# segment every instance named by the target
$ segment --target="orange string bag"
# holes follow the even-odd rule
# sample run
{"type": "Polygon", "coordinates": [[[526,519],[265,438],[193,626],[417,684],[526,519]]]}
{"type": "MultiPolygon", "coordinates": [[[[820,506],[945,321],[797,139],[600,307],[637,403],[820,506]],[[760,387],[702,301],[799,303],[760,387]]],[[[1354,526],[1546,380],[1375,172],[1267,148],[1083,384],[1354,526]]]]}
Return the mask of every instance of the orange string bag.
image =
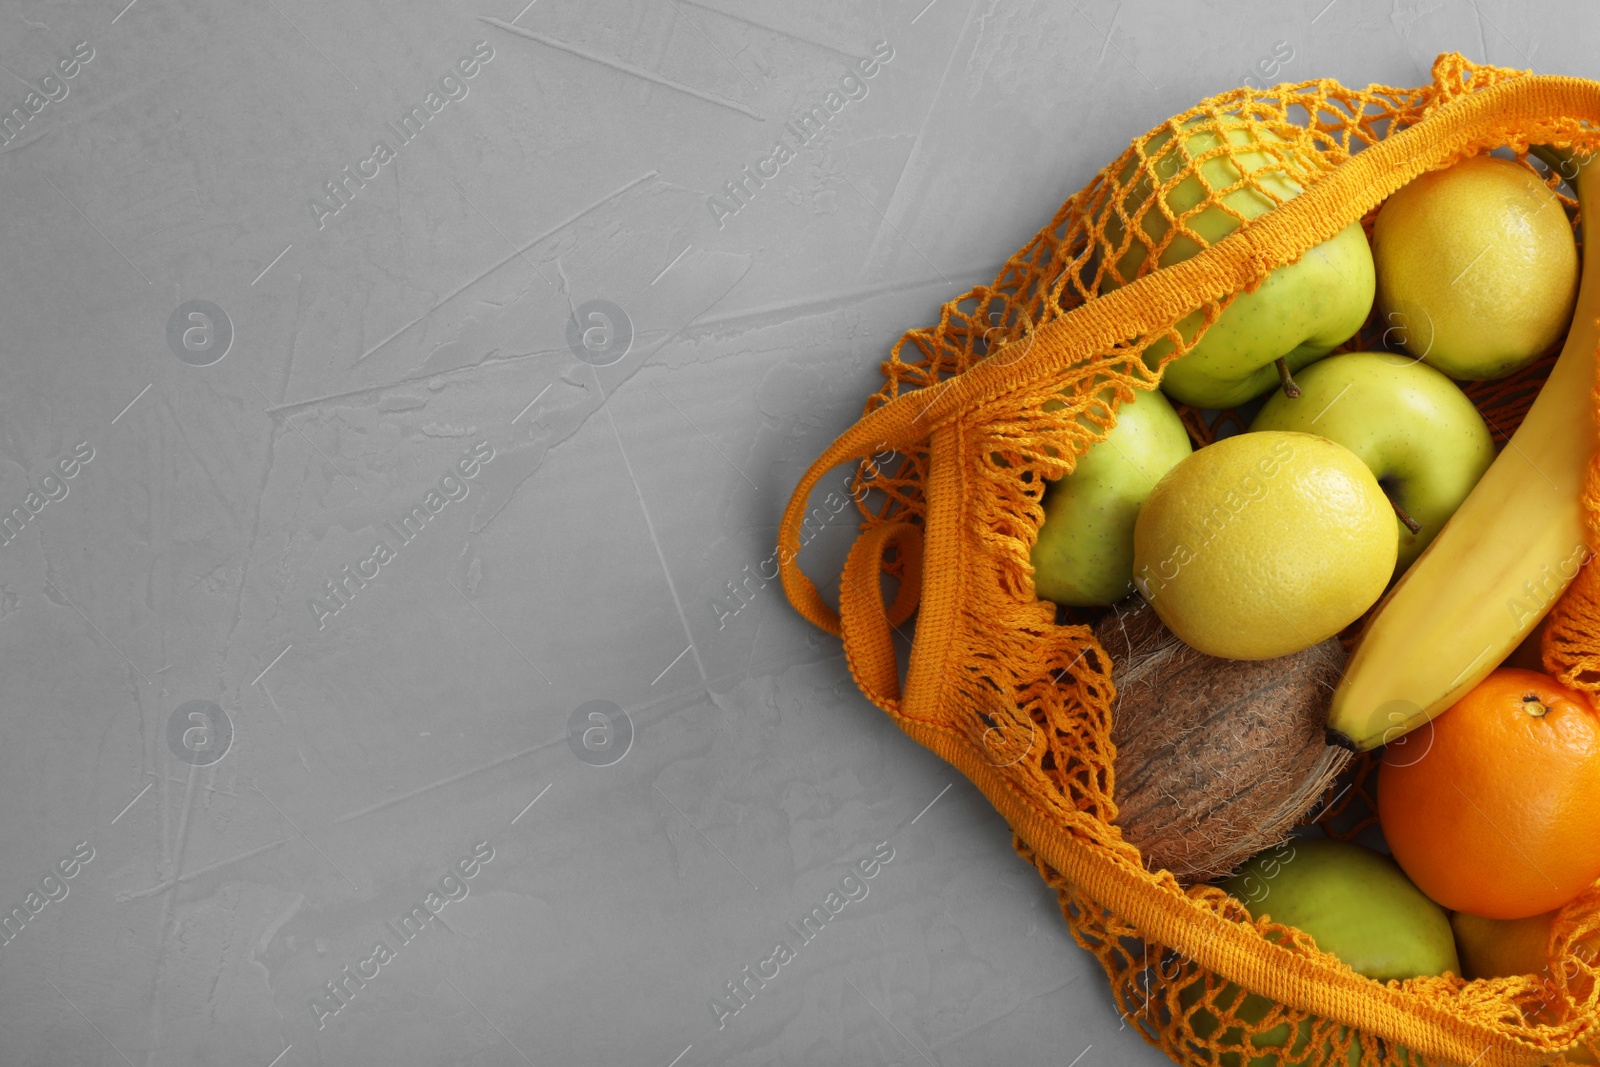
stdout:
{"type": "MultiPolygon", "coordinates": [[[[1233,298],[1357,220],[1369,222],[1384,198],[1420,174],[1490,148],[1542,144],[1600,151],[1600,83],[1478,66],[1450,53],[1437,59],[1429,87],[1347,89],[1328,79],[1223,93],[1147,132],[1061,208],[990,284],[944,304],[937,325],[907,331],[881,366],[886,379],[857,422],[807,469],[785,511],[778,541],[782,579],[789,601],[810,622],[840,637],[860,690],[912,737],[966,774],[1012,826],[1015,847],[1056,891],[1073,937],[1105,967],[1116,1004],[1147,1040],[1182,1064],[1467,1064],[1488,1067],[1598,1061],[1600,962],[1582,941],[1600,935],[1600,884],[1563,908],[1552,932],[1546,974],[1470,981],[1449,974],[1381,983],[1358,974],[1298,931],[1260,919],[1215,886],[1184,887],[1168,870],[1150,871],[1116,825],[1111,660],[1086,625],[1063,625],[1033,590],[1030,551],[1043,521],[1042,491],[1113,425],[1119,404],[1158,385],[1165,364],[1187,352],[1233,298]],[[1104,220],[1127,193],[1117,178],[1204,127],[1244,123],[1297,147],[1320,168],[1294,177],[1305,188],[1209,247],[1178,218],[1131,283],[1102,293],[1104,220]],[[862,528],[844,566],[837,613],[796,563],[811,490],[832,467],[853,461],[862,528]],[[1205,249],[1189,259],[1155,268],[1165,240],[1182,231],[1205,249]],[[892,634],[918,615],[903,687],[892,634]],[[994,737],[1028,738],[1026,750],[996,759],[994,737]],[[1156,342],[1169,349],[1152,371],[1141,357],[1156,342]],[[899,585],[885,605],[883,575],[899,585]]],[[[1554,610],[1544,643],[1546,669],[1591,692],[1600,691],[1600,577],[1587,567],[1554,610]]],[[[1527,374],[1471,392],[1494,426],[1508,434],[1530,403],[1538,382],[1527,374]]],[[[1584,499],[1593,544],[1600,544],[1600,470],[1591,469],[1584,499]]],[[[1182,182],[1203,161],[1182,150],[1184,167],[1164,179],[1182,182]]],[[[1371,347],[1386,324],[1370,322],[1357,341],[1371,347]]],[[[1232,190],[1207,187],[1212,204],[1232,190]]],[[[1192,410],[1185,422],[1208,441],[1192,410]]]]}

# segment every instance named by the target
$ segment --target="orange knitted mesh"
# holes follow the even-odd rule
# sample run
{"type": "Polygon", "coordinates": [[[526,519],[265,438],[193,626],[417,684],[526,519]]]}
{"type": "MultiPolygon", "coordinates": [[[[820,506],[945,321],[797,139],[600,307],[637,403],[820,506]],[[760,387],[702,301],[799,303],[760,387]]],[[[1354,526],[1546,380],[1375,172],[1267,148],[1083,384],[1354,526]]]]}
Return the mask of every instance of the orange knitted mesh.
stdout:
{"type": "MultiPolygon", "coordinates": [[[[1102,963],[1124,1019],[1180,1064],[1232,1066],[1270,1052],[1281,1063],[1537,1065],[1580,1045],[1600,1055],[1600,962],[1579,943],[1600,936],[1600,883],[1564,908],[1553,931],[1546,974],[1467,982],[1452,975],[1376,983],[1212,886],[1183,887],[1168,871],[1149,871],[1116,826],[1111,661],[1086,625],[1058,624],[1056,608],[1033,595],[1030,552],[1043,518],[1041,495],[1114,423],[1116,405],[1158,385],[1164,364],[1186,353],[1237,294],[1358,219],[1368,225],[1384,197],[1417,174],[1497,146],[1525,157],[1530,143],[1600,150],[1600,84],[1486,67],[1447,53],[1436,60],[1430,87],[1347,89],[1328,79],[1223,93],[1146,132],[1065,205],[995,278],[943,306],[937,325],[907,331],[881,365],[886,382],[867,402],[861,420],[814,463],[790,500],[778,541],[785,592],[799,612],[844,640],[850,668],[862,690],[909,734],[963,771],[1011,822],[1015,845],[1056,891],[1074,938],[1102,963]],[[1226,140],[1196,156],[1187,148],[1194,131],[1242,124],[1282,139],[1251,144],[1307,189],[1210,247],[1188,224],[1200,210],[1246,184],[1271,197],[1249,174],[1228,188],[1213,188],[1198,166],[1235,148],[1226,140]],[[809,493],[828,468],[894,449],[893,464],[861,463],[853,486],[864,520],[845,569],[835,612],[795,563],[809,493]],[[1169,225],[1132,278],[1111,277],[1143,212],[1162,211],[1169,225]],[[1210,193],[1195,209],[1174,218],[1165,193],[1193,174],[1210,193]],[[904,697],[890,631],[919,612],[904,697]],[[1160,159],[1166,176],[1138,196],[1118,179],[1160,159]],[[1180,233],[1206,251],[1156,270],[1160,253],[1180,233]],[[1172,346],[1153,369],[1141,357],[1158,340],[1172,346]],[[880,586],[885,573],[900,584],[887,607],[880,586]]],[[[1547,668],[1571,684],[1600,694],[1600,577],[1587,566],[1552,615],[1543,646],[1547,668]]],[[[1501,442],[1518,424],[1551,363],[1547,359],[1514,377],[1470,390],[1501,442]]],[[[1180,410],[1197,444],[1209,443],[1226,419],[1180,410]]],[[[1591,470],[1584,502],[1600,543],[1600,473],[1591,470]]],[[[1376,347],[1386,325],[1373,320],[1346,348],[1376,347]]],[[[1340,816],[1367,791],[1361,777],[1326,817],[1340,816]]]]}

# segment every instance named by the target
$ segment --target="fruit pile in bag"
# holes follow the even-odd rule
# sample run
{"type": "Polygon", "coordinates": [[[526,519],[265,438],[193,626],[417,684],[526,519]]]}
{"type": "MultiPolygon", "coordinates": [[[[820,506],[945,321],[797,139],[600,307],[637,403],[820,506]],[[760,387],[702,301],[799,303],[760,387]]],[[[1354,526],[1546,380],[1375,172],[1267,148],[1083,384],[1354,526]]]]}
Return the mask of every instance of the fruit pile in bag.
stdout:
{"type": "Polygon", "coordinates": [[[1056,892],[1073,938],[1103,965],[1121,1018],[1178,1062],[1195,1067],[1600,1063],[1600,570],[1591,563],[1600,514],[1596,373],[1600,280],[1600,240],[1600,83],[1484,67],[1447,53],[1425,87],[1348,89],[1328,79],[1219,94],[1136,138],[999,271],[897,341],[861,418],[809,466],[782,517],[778,558],[787,598],[807,620],[841,638],[855,682],[908,735],[960,770],[1009,822],[1016,847],[1056,892]],[[864,519],[832,607],[797,564],[810,493],[835,465],[861,461],[851,490],[864,519]],[[904,683],[892,632],[916,614],[904,683]]]}
{"type": "MultiPolygon", "coordinates": [[[[1544,671],[1542,621],[1592,557],[1582,496],[1596,441],[1593,419],[1600,262],[1589,256],[1581,279],[1572,207],[1600,218],[1600,162],[1538,145],[1529,152],[1480,152],[1411,180],[1376,210],[1236,297],[1205,328],[1199,311],[1141,354],[1154,370],[1179,342],[1191,347],[1165,367],[1158,389],[1122,398],[1109,431],[1045,488],[1030,560],[1035,594],[1060,606],[1062,618],[1089,622],[1114,663],[1117,824],[1148,864],[1188,883],[1209,882],[1376,981],[1447,975],[1484,979],[1545,973],[1556,914],[1600,879],[1600,713],[1589,695],[1544,671]],[[1374,801],[1377,825],[1326,834],[1307,812],[1352,788],[1350,755],[1383,751],[1359,760],[1359,796],[1374,801]],[[1494,397],[1532,394],[1532,406],[1500,405],[1519,425],[1498,425],[1494,397]]],[[[1268,132],[1223,114],[1158,132],[1121,170],[1084,272],[1103,294],[1193,255],[1300,193],[1317,164],[1268,132]]],[[[1275,1042],[1253,1041],[1249,1064],[1297,1063],[1287,1027],[1275,1042]]],[[[1247,1022],[1266,1015],[1267,1001],[1237,1008],[1247,1022]]],[[[1597,1062],[1583,1047],[1563,1062],[1597,1062]]],[[[1594,960],[1600,937],[1576,947],[1594,960]]],[[[1189,1024],[1206,1037],[1206,1012],[1189,1024]]]]}

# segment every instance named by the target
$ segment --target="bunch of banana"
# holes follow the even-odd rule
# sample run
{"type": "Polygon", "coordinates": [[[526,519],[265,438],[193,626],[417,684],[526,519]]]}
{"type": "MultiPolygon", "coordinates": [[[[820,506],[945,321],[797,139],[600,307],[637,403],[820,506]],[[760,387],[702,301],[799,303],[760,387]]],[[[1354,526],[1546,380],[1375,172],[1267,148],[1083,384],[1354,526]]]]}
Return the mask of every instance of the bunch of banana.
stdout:
{"type": "Polygon", "coordinates": [[[1390,742],[1437,716],[1486,677],[1538,624],[1591,555],[1580,496],[1595,447],[1596,429],[1592,412],[1600,294],[1600,155],[1577,160],[1541,150],[1540,155],[1558,164],[1579,198],[1585,255],[1576,307],[1562,353],[1526,418],[1453,518],[1374,610],[1330,706],[1329,741],[1362,751],[1390,742]]]}

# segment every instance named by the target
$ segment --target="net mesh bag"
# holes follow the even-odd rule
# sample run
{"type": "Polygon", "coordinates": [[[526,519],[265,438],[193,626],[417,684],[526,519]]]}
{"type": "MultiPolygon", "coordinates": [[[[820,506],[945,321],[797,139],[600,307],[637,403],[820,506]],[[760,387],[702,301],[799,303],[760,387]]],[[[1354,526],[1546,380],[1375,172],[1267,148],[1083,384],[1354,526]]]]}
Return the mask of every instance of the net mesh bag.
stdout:
{"type": "MultiPolygon", "coordinates": [[[[1167,870],[1149,870],[1118,828],[1111,721],[1113,662],[1087,625],[1066,620],[1034,594],[1030,553],[1043,520],[1042,493],[1114,424],[1118,405],[1159,384],[1165,366],[1189,352],[1235,297],[1356,221],[1368,227],[1383,199],[1416,176],[1497,147],[1525,160],[1530,145],[1600,150],[1600,83],[1482,66],[1446,53],[1425,87],[1348,89],[1329,79],[1228,92],[1203,102],[1134,140],[985,284],[943,305],[936,324],[907,331],[882,364],[884,381],[857,422],[808,468],[785,511],[778,541],[784,591],[803,617],[840,638],[860,690],[911,736],[963,772],[1009,821],[1017,849],[1055,890],[1074,939],[1101,962],[1123,1019],[1180,1064],[1471,1064],[1487,1067],[1597,1061],[1600,960],[1600,883],[1561,909],[1552,931],[1544,974],[1470,981],[1451,975],[1380,982],[1359,975],[1297,930],[1273,923],[1212,885],[1184,886],[1167,870]],[[826,471],[852,461],[861,529],[844,565],[836,611],[801,570],[796,557],[809,534],[809,495],[826,471]],[[1211,245],[1192,224],[1203,209],[1221,207],[1240,225],[1211,245]],[[1271,209],[1247,221],[1227,199],[1245,187],[1273,200],[1271,209]],[[917,615],[903,687],[894,638],[917,615]],[[1168,193],[1195,176],[1205,192],[1191,208],[1168,193]],[[1269,167],[1240,165],[1240,130],[1269,167]],[[1288,176],[1303,192],[1285,197],[1266,171],[1288,176]]],[[[1571,686],[1600,693],[1600,579],[1587,567],[1554,610],[1544,643],[1545,667],[1571,686]]],[[[1550,366],[1549,358],[1514,376],[1468,389],[1501,443],[1517,426],[1550,366]]],[[[1592,545],[1600,542],[1600,471],[1591,468],[1585,498],[1592,545]]],[[[1220,426],[1179,409],[1198,445],[1207,443],[1220,426]]],[[[1372,320],[1346,348],[1374,347],[1391,325],[1372,320]]]]}

